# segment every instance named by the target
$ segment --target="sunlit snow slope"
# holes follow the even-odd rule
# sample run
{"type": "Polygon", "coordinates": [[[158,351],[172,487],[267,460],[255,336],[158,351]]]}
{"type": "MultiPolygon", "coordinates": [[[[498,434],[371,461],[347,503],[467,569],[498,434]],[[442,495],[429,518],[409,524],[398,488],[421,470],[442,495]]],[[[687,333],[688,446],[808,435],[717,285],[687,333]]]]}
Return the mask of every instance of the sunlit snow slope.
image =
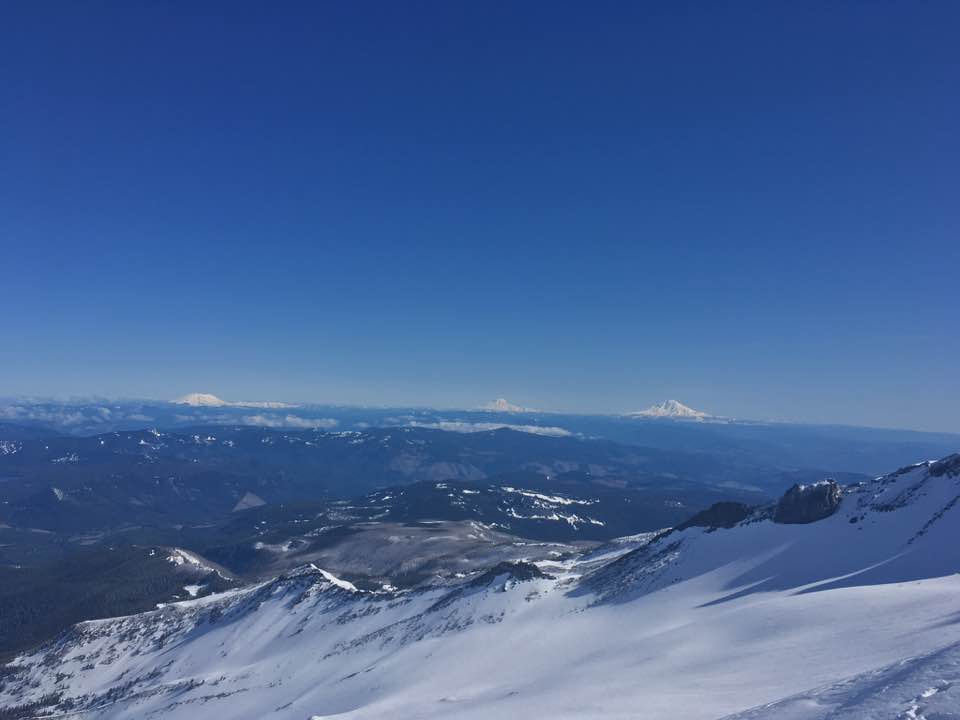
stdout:
{"type": "Polygon", "coordinates": [[[505,563],[458,584],[405,593],[361,591],[312,566],[255,587],[169,606],[151,613],[81,624],[54,642],[14,661],[1,682],[0,707],[38,703],[34,714],[92,718],[576,718],[878,718],[915,717],[959,718],[955,686],[960,680],[960,455],[936,462],[923,463],[844,491],[838,510],[828,518],[807,524],[778,524],[771,509],[759,509],[731,529],[694,528],[609,546],[581,557],[550,563],[505,563]]]}

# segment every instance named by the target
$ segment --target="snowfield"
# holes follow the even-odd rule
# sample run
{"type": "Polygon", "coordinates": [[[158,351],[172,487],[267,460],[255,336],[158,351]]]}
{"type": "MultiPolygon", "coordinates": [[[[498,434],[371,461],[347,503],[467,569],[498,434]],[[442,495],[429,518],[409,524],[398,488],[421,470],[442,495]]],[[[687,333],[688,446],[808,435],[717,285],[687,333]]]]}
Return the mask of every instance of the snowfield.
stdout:
{"type": "Polygon", "coordinates": [[[141,615],[83,623],[34,652],[15,659],[0,682],[0,708],[39,703],[33,715],[72,718],[446,718],[720,718],[814,720],[829,718],[960,718],[960,455],[922,464],[844,490],[838,510],[826,519],[807,524],[775,524],[771,508],[758,510],[730,530],[698,527],[620,542],[570,560],[502,564],[462,581],[406,593],[364,591],[311,565],[261,585],[172,605],[141,615]]]}

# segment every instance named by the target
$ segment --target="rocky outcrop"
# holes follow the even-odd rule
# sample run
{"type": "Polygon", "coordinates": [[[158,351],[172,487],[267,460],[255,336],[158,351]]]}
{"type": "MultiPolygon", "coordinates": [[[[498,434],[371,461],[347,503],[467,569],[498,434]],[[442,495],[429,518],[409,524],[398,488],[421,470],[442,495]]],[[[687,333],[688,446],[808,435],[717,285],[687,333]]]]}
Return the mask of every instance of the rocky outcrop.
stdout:
{"type": "Polygon", "coordinates": [[[930,464],[929,471],[929,475],[933,477],[938,477],[942,476],[953,477],[960,476],[960,454],[953,454],[930,464]]]}
{"type": "Polygon", "coordinates": [[[475,587],[485,586],[502,577],[512,581],[524,582],[537,579],[552,579],[552,577],[530,562],[522,561],[502,561],[472,580],[469,584],[475,587]]]}
{"type": "Polygon", "coordinates": [[[774,522],[784,524],[803,524],[815,522],[830,516],[836,511],[842,501],[842,492],[839,485],[833,480],[824,480],[811,485],[795,485],[788,490],[780,500],[775,509],[773,518],[774,522]]]}
{"type": "Polygon", "coordinates": [[[693,527],[702,527],[712,529],[722,528],[727,529],[731,528],[745,519],[751,514],[753,508],[742,503],[734,502],[717,502],[709,508],[698,513],[674,529],[681,530],[693,527]]]}

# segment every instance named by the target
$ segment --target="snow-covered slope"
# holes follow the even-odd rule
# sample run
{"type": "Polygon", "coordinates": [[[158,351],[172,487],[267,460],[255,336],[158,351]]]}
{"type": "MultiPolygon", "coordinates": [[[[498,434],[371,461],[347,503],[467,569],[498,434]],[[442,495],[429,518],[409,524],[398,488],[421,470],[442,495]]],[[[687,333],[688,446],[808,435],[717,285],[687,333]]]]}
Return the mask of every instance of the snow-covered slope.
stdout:
{"type": "Polygon", "coordinates": [[[868,482],[845,488],[839,508],[829,518],[810,524],[786,524],[774,522],[775,508],[761,508],[731,531],[695,528],[668,534],[585,579],[584,584],[608,598],[642,594],[725,567],[725,571],[733,573],[721,586],[731,591],[723,600],[764,592],[794,590],[800,592],[833,588],[903,582],[946,575],[960,571],[960,547],[954,553],[946,549],[960,541],[960,454],[935,462],[920,463],[868,482]]]}
{"type": "Polygon", "coordinates": [[[523,407],[512,403],[504,398],[500,398],[482,406],[480,410],[505,413],[533,413],[538,411],[532,408],[523,407]]]}
{"type": "Polygon", "coordinates": [[[174,404],[184,405],[197,408],[220,408],[227,407],[250,408],[277,409],[291,408],[297,406],[286,403],[271,401],[230,401],[224,400],[215,395],[208,393],[190,393],[173,401],[174,404]]]}
{"type": "Polygon", "coordinates": [[[955,720],[960,717],[960,644],[954,643],[927,653],[796,695],[783,700],[729,716],[724,720],[853,720],[955,720]]]}
{"type": "MultiPolygon", "coordinates": [[[[80,624],[56,641],[14,661],[0,690],[0,707],[47,701],[36,713],[89,718],[327,718],[719,718],[741,713],[744,718],[920,717],[924,707],[936,708],[939,718],[957,718],[955,695],[960,619],[960,455],[939,462],[923,463],[843,491],[834,514],[816,522],[784,524],[774,508],[759,509],[730,529],[695,527],[608,546],[573,560],[501,564],[484,573],[406,593],[361,591],[310,565],[271,582],[130,617],[80,624]]],[[[818,489],[795,492],[802,499],[818,489]]]]}
{"type": "Polygon", "coordinates": [[[676,400],[670,399],[652,406],[644,410],[629,414],[633,417],[660,418],[690,420],[703,420],[713,417],[704,412],[696,410],[676,400]]]}
{"type": "Polygon", "coordinates": [[[172,401],[176,404],[181,404],[193,407],[221,407],[228,406],[230,403],[210,393],[190,393],[172,401]]]}

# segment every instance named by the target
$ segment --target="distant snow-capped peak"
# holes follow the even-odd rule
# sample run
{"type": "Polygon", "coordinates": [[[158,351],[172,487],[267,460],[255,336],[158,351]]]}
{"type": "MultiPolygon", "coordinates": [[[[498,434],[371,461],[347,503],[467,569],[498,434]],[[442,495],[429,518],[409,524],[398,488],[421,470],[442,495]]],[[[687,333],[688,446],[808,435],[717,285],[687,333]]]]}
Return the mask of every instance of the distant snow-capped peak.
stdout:
{"type": "Polygon", "coordinates": [[[629,414],[633,416],[663,418],[679,419],[702,420],[713,417],[707,413],[696,410],[673,399],[670,399],[652,406],[644,410],[629,414]]]}
{"type": "Polygon", "coordinates": [[[179,404],[194,407],[240,407],[274,409],[297,407],[287,403],[266,401],[267,402],[245,401],[230,401],[224,400],[210,393],[190,393],[179,398],[173,401],[174,404],[179,404]]]}
{"type": "Polygon", "coordinates": [[[172,401],[176,404],[182,404],[194,407],[223,407],[231,404],[212,394],[206,393],[190,393],[172,401]]]}
{"type": "Polygon", "coordinates": [[[484,405],[479,409],[489,411],[500,412],[517,413],[536,412],[536,410],[516,405],[511,403],[503,397],[484,405]]]}

